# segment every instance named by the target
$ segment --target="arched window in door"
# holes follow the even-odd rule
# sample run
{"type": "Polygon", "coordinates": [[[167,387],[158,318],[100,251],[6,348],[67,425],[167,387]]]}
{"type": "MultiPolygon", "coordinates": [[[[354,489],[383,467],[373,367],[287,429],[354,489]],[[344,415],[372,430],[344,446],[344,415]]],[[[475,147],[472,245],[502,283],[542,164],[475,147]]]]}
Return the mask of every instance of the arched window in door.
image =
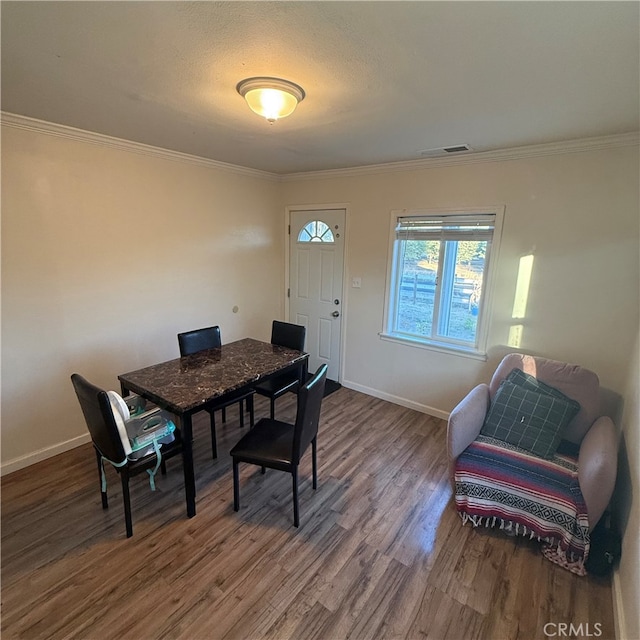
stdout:
{"type": "Polygon", "coordinates": [[[334,243],[334,236],[331,230],[327,224],[319,220],[308,222],[301,230],[298,237],[298,242],[304,243],[309,242],[313,242],[334,243]]]}

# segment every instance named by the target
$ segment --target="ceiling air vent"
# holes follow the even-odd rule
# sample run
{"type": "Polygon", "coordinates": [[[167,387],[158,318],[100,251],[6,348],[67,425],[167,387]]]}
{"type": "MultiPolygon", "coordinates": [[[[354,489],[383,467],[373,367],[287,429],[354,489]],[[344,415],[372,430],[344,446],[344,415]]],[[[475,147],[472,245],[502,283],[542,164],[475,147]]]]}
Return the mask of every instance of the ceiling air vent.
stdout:
{"type": "Polygon", "coordinates": [[[461,144],[459,145],[454,145],[443,147],[424,150],[419,152],[419,155],[425,157],[434,157],[467,152],[474,151],[469,145],[465,144],[461,144]]]}
{"type": "Polygon", "coordinates": [[[471,150],[469,146],[465,144],[461,145],[458,145],[446,147],[443,147],[443,151],[447,153],[457,153],[465,151],[469,151],[471,150]]]}

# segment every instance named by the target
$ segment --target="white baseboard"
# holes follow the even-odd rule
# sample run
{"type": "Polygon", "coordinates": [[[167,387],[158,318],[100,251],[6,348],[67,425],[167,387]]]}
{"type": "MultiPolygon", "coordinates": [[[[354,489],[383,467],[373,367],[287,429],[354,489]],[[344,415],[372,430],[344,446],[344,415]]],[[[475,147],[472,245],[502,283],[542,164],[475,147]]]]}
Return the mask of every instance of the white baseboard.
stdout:
{"type": "Polygon", "coordinates": [[[615,569],[613,576],[612,594],[614,618],[615,634],[616,640],[629,640],[626,630],[626,625],[623,601],[622,597],[619,574],[619,570],[615,569]]]}
{"type": "Polygon", "coordinates": [[[8,461],[0,465],[0,476],[3,476],[59,454],[90,442],[90,436],[88,433],[49,447],[43,448],[28,454],[8,461]]]}
{"type": "Polygon", "coordinates": [[[447,421],[450,413],[439,409],[398,396],[367,387],[351,381],[343,380],[342,385],[350,389],[358,391],[362,393],[400,405],[447,421]]]}
{"type": "MultiPolygon", "coordinates": [[[[8,461],[0,465],[0,476],[3,476],[82,445],[91,441],[88,433],[50,447],[44,448],[8,461]]],[[[384,400],[445,420],[449,418],[449,413],[436,408],[413,401],[391,394],[367,387],[344,379],[341,384],[346,387],[380,399],[384,400]]]]}

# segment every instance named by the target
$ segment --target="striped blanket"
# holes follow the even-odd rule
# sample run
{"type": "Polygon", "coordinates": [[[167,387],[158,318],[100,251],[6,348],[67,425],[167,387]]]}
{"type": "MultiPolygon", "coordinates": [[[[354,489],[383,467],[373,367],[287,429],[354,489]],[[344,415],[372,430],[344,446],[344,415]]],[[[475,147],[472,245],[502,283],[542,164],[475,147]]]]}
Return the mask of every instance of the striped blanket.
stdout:
{"type": "Polygon", "coordinates": [[[589,526],[586,506],[578,483],[577,458],[558,454],[548,461],[500,440],[479,436],[457,459],[455,471],[455,502],[465,524],[468,520],[475,526],[497,526],[511,533],[535,538],[544,543],[543,554],[550,560],[579,575],[586,574],[584,566],[589,550],[589,526]]]}

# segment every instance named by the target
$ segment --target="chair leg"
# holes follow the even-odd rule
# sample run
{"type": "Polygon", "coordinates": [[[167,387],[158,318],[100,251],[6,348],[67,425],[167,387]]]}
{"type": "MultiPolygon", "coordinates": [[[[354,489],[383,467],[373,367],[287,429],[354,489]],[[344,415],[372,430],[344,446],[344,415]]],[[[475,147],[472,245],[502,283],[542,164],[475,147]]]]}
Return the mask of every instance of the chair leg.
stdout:
{"type": "Polygon", "coordinates": [[[317,489],[317,438],[314,438],[311,443],[312,445],[312,485],[314,490],[317,489]]]}
{"type": "Polygon", "coordinates": [[[243,406],[244,404],[242,400],[240,400],[238,404],[239,410],[239,419],[240,427],[244,429],[244,410],[243,406]]]}
{"type": "Polygon", "coordinates": [[[108,508],[108,502],[107,495],[106,491],[102,491],[102,464],[101,455],[96,448],[94,449],[96,454],[98,469],[98,476],[100,489],[101,493],[102,506],[103,510],[108,508]]]}
{"type": "Polygon", "coordinates": [[[239,473],[238,462],[234,457],[233,462],[233,480],[234,502],[234,511],[239,511],[239,473]]]}
{"type": "Polygon", "coordinates": [[[249,414],[250,422],[250,428],[253,428],[255,423],[254,418],[254,399],[253,395],[251,395],[246,399],[246,403],[249,414]]]}
{"type": "Polygon", "coordinates": [[[131,510],[129,487],[129,475],[125,466],[121,471],[121,477],[124,507],[125,514],[126,532],[127,538],[132,537],[133,533],[132,525],[131,510]]]}
{"type": "Polygon", "coordinates": [[[222,409],[222,422],[225,423],[226,423],[226,409],[224,406],[222,409]]]}
{"type": "Polygon", "coordinates": [[[297,465],[293,467],[292,473],[293,495],[294,521],[294,526],[299,528],[299,514],[298,491],[298,470],[297,465]]]}
{"type": "Polygon", "coordinates": [[[217,447],[216,432],[215,415],[215,411],[211,409],[210,414],[210,427],[211,431],[212,453],[212,458],[215,459],[217,458],[217,447]]]}
{"type": "Polygon", "coordinates": [[[270,400],[270,417],[272,420],[275,419],[275,398],[271,397],[270,400]]]}

